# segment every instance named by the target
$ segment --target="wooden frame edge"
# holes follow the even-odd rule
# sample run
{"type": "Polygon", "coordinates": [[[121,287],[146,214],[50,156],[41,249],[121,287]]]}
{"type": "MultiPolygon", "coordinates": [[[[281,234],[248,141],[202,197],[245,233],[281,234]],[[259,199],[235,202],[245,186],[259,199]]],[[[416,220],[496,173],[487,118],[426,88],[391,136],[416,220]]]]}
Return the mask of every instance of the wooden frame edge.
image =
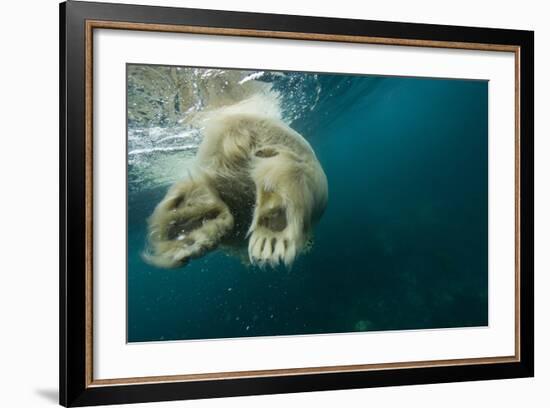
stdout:
{"type": "Polygon", "coordinates": [[[85,100],[86,106],[85,119],[85,153],[86,157],[85,166],[85,194],[86,200],[85,215],[86,219],[85,232],[85,249],[86,247],[85,264],[86,306],[86,320],[85,324],[86,330],[86,350],[85,363],[86,367],[85,382],[86,387],[90,386],[93,381],[93,61],[93,28],[91,25],[86,24],[86,32],[85,36],[86,46],[86,71],[85,100]]]}
{"type": "Polygon", "coordinates": [[[447,41],[408,39],[351,35],[342,35],[280,31],[245,29],[207,27],[199,26],[144,23],[98,20],[86,20],[86,27],[92,29],[97,28],[126,30],[180,33],[244,37],[267,38],[334,42],[405,46],[475,50],[510,52],[515,52],[519,45],[493,44],[447,41]]]}
{"type": "Polygon", "coordinates": [[[85,74],[86,126],[85,142],[86,146],[86,187],[86,260],[85,264],[86,298],[86,331],[85,382],[86,388],[92,388],[117,385],[149,384],[268,377],[347,372],[363,372],[379,370],[425,368],[432,367],[474,365],[480,364],[521,363],[521,335],[520,284],[521,280],[520,265],[520,125],[520,59],[521,45],[490,44],[449,41],[439,41],[363,36],[341,35],[279,31],[207,27],[184,25],[155,24],[100,20],[86,20],[85,28],[86,64],[85,74]],[[158,32],[168,32],[209,35],[236,36],[317,41],[439,48],[503,52],[514,52],[515,62],[515,259],[515,354],[511,356],[386,363],[261,370],[144,377],[135,377],[94,380],[93,375],[93,32],[95,28],[158,32]]]}
{"type": "Polygon", "coordinates": [[[346,372],[365,372],[377,370],[407,369],[437,367],[441,367],[453,365],[457,366],[483,364],[513,363],[518,361],[515,356],[506,356],[502,357],[472,358],[463,359],[421,361],[402,363],[398,362],[394,363],[365,364],[359,365],[326,366],[316,367],[263,370],[223,372],[198,374],[134,377],[107,379],[101,379],[92,381],[89,387],[99,387],[117,385],[152,384],[175,382],[188,382],[216,380],[230,380],[244,378],[274,377],[289,376],[308,374],[322,374],[346,372]]]}

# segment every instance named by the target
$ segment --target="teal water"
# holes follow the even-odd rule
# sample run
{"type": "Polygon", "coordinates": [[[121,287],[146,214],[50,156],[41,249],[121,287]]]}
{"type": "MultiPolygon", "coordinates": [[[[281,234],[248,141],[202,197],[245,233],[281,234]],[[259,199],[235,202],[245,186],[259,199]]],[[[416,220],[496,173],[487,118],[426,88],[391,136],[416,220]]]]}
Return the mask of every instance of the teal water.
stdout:
{"type": "Polygon", "coordinates": [[[292,270],[248,267],[217,250],[179,270],[160,270],[146,264],[140,256],[146,242],[146,220],[165,193],[179,165],[193,155],[200,140],[200,129],[180,129],[165,111],[164,103],[185,114],[182,104],[168,95],[141,100],[148,84],[129,82],[128,108],[156,100],[157,111],[139,116],[129,115],[128,220],[128,338],[129,342],[352,332],[357,331],[421,329],[480,326],[488,325],[488,82],[481,81],[293,73],[265,73],[258,80],[272,85],[280,94],[286,120],[312,144],[329,181],[329,205],[316,229],[313,249],[297,259],[292,270]]]}

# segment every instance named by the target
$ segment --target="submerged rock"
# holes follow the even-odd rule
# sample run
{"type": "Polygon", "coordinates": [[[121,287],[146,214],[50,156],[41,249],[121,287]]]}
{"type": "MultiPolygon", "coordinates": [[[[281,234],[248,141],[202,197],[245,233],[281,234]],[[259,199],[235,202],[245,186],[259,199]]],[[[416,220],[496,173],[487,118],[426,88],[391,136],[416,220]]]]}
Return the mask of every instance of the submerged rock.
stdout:
{"type": "Polygon", "coordinates": [[[372,329],[373,328],[373,324],[371,321],[367,320],[359,320],[355,325],[354,327],[355,331],[367,331],[372,329]]]}

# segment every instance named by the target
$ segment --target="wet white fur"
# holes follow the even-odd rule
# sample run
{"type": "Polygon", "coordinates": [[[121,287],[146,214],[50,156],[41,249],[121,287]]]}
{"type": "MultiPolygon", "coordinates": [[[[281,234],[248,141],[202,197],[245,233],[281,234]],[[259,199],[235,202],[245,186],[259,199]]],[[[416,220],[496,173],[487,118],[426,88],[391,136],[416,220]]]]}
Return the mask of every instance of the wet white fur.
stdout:
{"type": "Polygon", "coordinates": [[[205,113],[196,118],[204,128],[204,138],[199,148],[192,171],[187,179],[175,184],[155,210],[149,221],[150,237],[150,250],[146,256],[149,261],[161,267],[175,267],[185,263],[188,259],[197,257],[221,244],[225,248],[232,249],[247,248],[250,263],[262,266],[283,263],[290,266],[311,235],[313,227],[324,211],[328,197],[327,179],[309,143],[281,120],[276,96],[270,93],[256,95],[241,102],[205,113]],[[201,212],[215,211],[220,214],[213,219],[205,219],[201,226],[189,233],[190,240],[169,240],[165,229],[179,217],[199,217],[201,212]],[[237,208],[240,201],[245,208],[238,210],[251,211],[251,221],[245,236],[232,236],[234,218],[230,208],[237,208]],[[275,208],[283,208],[286,213],[286,227],[281,230],[273,230],[261,224],[260,219],[275,208]],[[185,197],[185,204],[174,210],[171,205],[178,196],[185,197]],[[257,157],[259,151],[270,153],[257,157]]]}

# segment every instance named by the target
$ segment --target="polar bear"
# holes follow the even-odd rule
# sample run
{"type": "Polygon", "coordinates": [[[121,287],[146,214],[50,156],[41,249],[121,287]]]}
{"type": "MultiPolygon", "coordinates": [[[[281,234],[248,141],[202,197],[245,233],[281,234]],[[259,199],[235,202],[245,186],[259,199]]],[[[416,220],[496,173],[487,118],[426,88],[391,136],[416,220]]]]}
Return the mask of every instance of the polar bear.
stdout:
{"type": "Polygon", "coordinates": [[[327,204],[328,194],[327,178],[310,144],[299,134],[281,120],[279,109],[272,99],[261,95],[255,95],[243,101],[203,114],[200,120],[204,136],[187,177],[173,185],[148,220],[148,248],[144,254],[145,260],[158,267],[169,268],[180,267],[218,247],[231,254],[240,256],[244,262],[263,267],[284,264],[289,268],[312,236],[314,224],[321,218],[327,204]]]}

